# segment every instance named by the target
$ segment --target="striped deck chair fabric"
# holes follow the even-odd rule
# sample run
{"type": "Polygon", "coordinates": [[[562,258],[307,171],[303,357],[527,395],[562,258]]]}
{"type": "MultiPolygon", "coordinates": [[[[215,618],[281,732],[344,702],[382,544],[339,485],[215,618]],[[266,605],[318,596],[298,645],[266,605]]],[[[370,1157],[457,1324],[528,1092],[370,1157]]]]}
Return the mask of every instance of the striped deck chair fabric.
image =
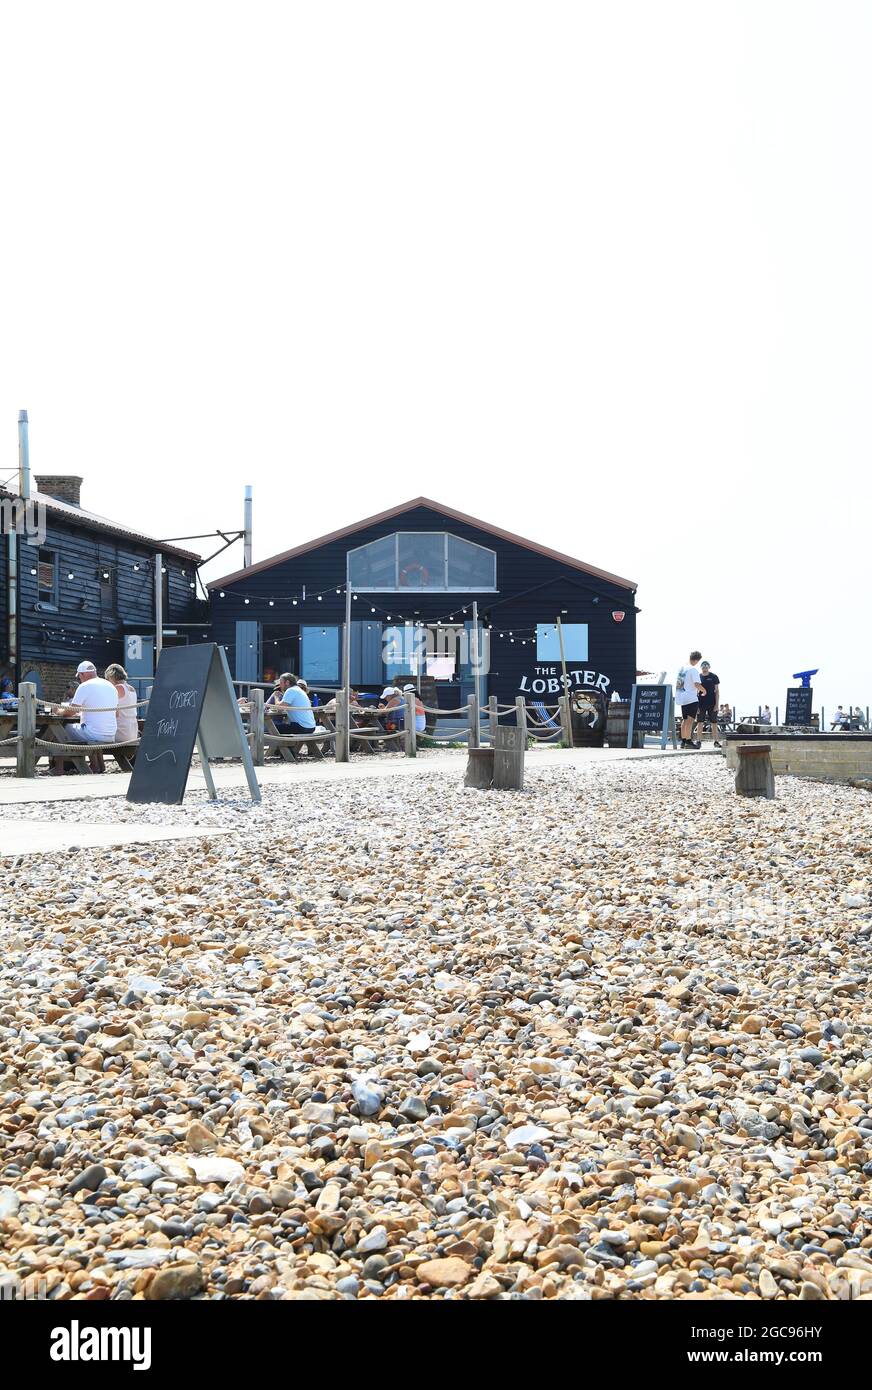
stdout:
{"type": "Polygon", "coordinates": [[[545,707],[544,702],[532,702],[532,708],[536,713],[543,726],[549,727],[556,730],[560,728],[559,720],[548,714],[545,707]]]}

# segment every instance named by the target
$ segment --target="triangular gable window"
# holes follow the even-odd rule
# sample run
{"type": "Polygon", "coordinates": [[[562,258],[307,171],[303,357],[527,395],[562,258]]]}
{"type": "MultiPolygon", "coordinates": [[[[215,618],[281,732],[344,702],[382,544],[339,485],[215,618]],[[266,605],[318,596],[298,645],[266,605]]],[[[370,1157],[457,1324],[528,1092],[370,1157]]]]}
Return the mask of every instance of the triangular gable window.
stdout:
{"type": "Polygon", "coordinates": [[[350,551],[348,555],[348,579],[354,590],[362,592],[403,592],[408,590],[461,593],[496,590],[496,555],[494,551],[446,532],[397,532],[350,551]]]}

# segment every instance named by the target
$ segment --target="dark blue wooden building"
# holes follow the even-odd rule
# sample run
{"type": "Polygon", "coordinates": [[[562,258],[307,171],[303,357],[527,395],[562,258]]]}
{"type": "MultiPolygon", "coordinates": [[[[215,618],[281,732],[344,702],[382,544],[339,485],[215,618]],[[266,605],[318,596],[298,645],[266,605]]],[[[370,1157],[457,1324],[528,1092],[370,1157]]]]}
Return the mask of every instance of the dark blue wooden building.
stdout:
{"type": "MultiPolygon", "coordinates": [[[[10,674],[15,682],[35,676],[47,698],[60,698],[81,659],[93,660],[100,670],[113,661],[130,666],[127,637],[140,636],[139,650],[150,656],[155,634],[155,556],[162,553],[164,645],[208,639],[208,603],[197,596],[197,569],[201,559],[194,552],[161,543],[132,528],[84,510],[79,503],[82,478],[64,475],[39,475],[26,515],[33,524],[31,535],[25,525],[15,539],[17,566],[17,610],[14,621],[10,609],[10,534],[0,529],[0,674],[10,674]],[[44,536],[36,535],[36,518],[44,525],[44,536]]],[[[16,515],[16,500],[9,490],[0,489],[4,525],[16,515]]]]}
{"type": "Polygon", "coordinates": [[[316,686],[334,688],[341,684],[346,575],[352,592],[351,685],[374,692],[401,675],[423,679],[445,710],[463,703],[473,688],[473,603],[479,618],[480,698],[496,695],[503,704],[521,695],[553,705],[562,689],[557,617],[561,618],[566,666],[571,689],[586,687],[627,698],[636,673],[636,584],[426,498],[416,499],[211,582],[213,639],[225,646],[236,680],[268,680],[289,669],[316,686]]]}

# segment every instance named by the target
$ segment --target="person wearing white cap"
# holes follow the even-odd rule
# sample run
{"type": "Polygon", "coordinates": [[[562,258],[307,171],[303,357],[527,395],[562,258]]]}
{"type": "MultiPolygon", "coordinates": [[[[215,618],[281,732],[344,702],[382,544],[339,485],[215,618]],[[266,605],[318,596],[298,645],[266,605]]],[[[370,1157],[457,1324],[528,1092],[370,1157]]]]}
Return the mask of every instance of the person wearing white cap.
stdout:
{"type": "MultiPolygon", "coordinates": [[[[112,682],[98,676],[94,662],[84,661],[77,666],[78,686],[69,705],[65,706],[65,712],[81,712],[81,723],[66,725],[64,740],[71,743],[110,743],[116,740],[118,693],[112,682]]],[[[92,771],[103,771],[102,755],[98,753],[88,757],[92,771]]],[[[63,756],[54,760],[54,773],[63,773],[63,756]]]]}

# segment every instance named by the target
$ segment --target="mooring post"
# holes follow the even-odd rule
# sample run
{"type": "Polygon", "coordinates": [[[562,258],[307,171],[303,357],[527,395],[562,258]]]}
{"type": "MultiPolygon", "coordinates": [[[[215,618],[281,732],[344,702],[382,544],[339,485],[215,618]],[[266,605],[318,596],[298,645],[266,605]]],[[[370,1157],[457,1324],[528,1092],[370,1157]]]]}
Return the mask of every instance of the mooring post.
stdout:
{"type": "Polygon", "coordinates": [[[573,748],[572,723],[570,701],[570,697],[565,694],[559,697],[559,714],[562,731],[562,736],[563,746],[567,748],[573,748]]]}
{"type": "Polygon", "coordinates": [[[254,687],[250,693],[250,714],[249,741],[253,764],[257,766],[263,766],[265,761],[264,692],[260,687],[254,687]]]}
{"type": "Polygon", "coordinates": [[[516,697],[516,717],[517,727],[523,731],[523,743],[526,747],[527,731],[526,705],[523,695],[516,697]]]}
{"type": "Polygon", "coordinates": [[[26,682],[19,685],[18,696],[18,712],[16,773],[18,777],[34,778],[35,774],[35,750],[37,689],[34,683],[26,682]]]}
{"type": "Polygon", "coordinates": [[[350,762],[350,754],[349,725],[350,721],[349,708],[345,689],[339,689],[336,696],[335,723],[336,736],[335,741],[335,758],[337,762],[350,762]]]}
{"type": "Polygon", "coordinates": [[[407,757],[415,758],[417,753],[416,738],[416,691],[405,691],[404,696],[404,735],[405,753],[407,757]]]}
{"type": "Polygon", "coordinates": [[[471,694],[469,698],[468,707],[468,748],[476,748],[480,746],[479,714],[479,709],[478,700],[475,694],[471,694]]]}

